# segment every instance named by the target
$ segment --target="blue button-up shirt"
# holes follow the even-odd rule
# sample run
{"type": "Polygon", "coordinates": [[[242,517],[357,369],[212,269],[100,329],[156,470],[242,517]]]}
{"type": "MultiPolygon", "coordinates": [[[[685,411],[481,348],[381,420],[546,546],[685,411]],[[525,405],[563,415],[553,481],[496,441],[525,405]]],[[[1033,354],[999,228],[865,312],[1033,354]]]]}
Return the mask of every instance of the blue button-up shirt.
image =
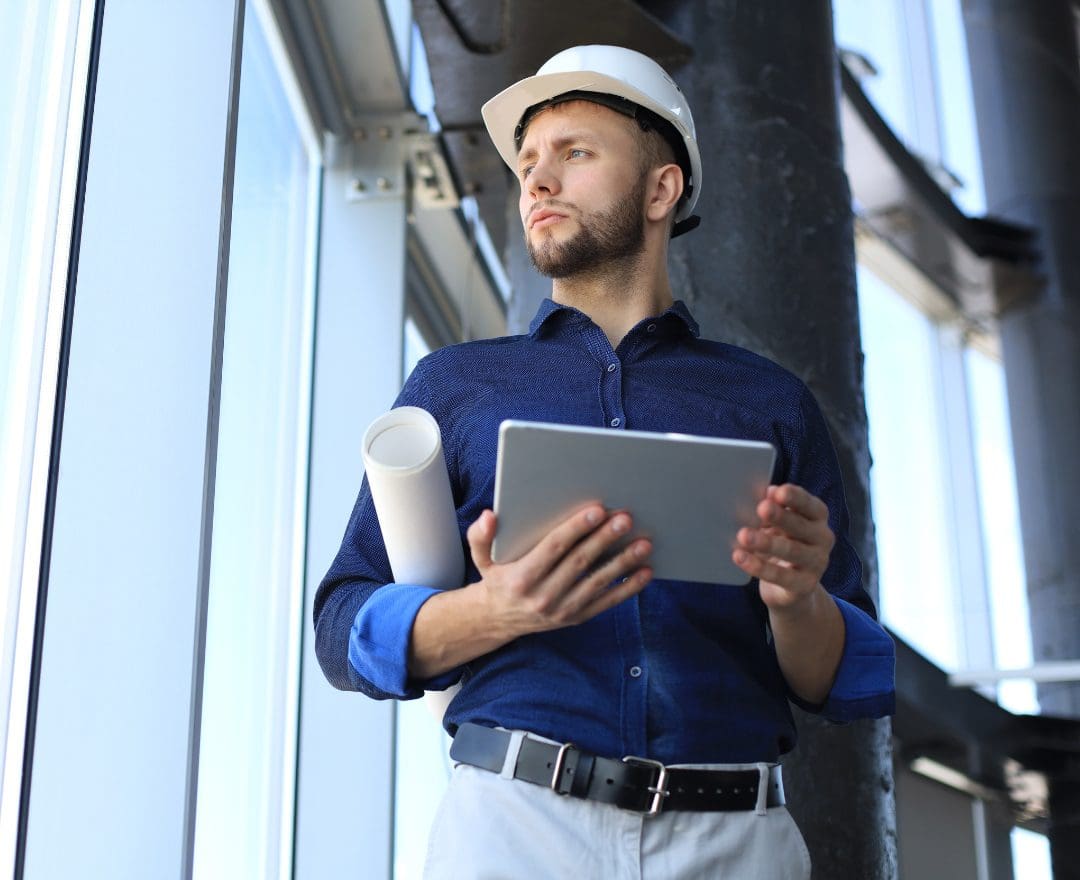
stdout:
{"type": "MultiPolygon", "coordinates": [[[[463,685],[443,720],[451,734],[465,721],[531,731],[604,756],[640,755],[671,763],[771,762],[794,746],[796,734],[788,700],[798,703],[781,674],[755,580],[746,586],[653,580],[641,594],[580,625],[525,636],[433,680],[413,680],[406,669],[411,626],[421,605],[437,591],[425,585],[394,583],[365,479],[337,555],[315,598],[316,651],[327,678],[338,688],[359,690],[375,698],[413,698],[460,680],[463,685]]],[[[823,582],[843,614],[846,640],[836,679],[823,706],[806,707],[834,721],[883,716],[894,711],[894,645],[874,618],[874,607],[861,582],[861,564],[847,537],[847,513],[837,462],[824,420],[811,394],[797,378],[770,361],[740,348],[698,338],[698,327],[682,302],[634,327],[614,350],[602,330],[585,313],[545,300],[526,335],[467,343],[438,350],[419,362],[395,404],[420,406],[439,422],[466,557],[465,531],[485,508],[492,508],[498,427],[507,418],[770,441],[778,450],[773,482],[800,484],[827,504],[836,541],[823,582]]],[[[470,560],[466,583],[480,578],[470,560]]]]}

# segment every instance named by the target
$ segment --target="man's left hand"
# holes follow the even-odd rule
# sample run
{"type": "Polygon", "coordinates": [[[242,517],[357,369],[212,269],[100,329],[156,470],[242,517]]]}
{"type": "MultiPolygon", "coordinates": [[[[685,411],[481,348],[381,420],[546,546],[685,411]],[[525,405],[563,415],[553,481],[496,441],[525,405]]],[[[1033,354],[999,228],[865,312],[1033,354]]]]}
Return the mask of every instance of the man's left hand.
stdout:
{"type": "Polygon", "coordinates": [[[828,509],[824,502],[801,487],[790,483],[779,486],[770,486],[765,497],[755,508],[761,523],[757,528],[741,528],[736,537],[737,545],[732,554],[733,561],[749,575],[759,579],[761,599],[770,610],[781,611],[800,604],[817,590],[828,563],[835,538],[828,524],[828,509]]]}

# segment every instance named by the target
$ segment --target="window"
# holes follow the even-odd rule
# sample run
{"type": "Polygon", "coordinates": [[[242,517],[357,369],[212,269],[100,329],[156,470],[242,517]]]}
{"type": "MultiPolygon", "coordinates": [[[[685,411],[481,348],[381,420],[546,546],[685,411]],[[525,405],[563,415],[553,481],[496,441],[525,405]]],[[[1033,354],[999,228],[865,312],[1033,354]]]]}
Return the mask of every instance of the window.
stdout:
{"type": "Polygon", "coordinates": [[[950,193],[955,201],[967,214],[985,213],[985,201],[961,4],[958,0],[935,0],[931,2],[888,0],[870,4],[853,0],[834,0],[834,30],[838,48],[857,51],[871,62],[877,73],[862,80],[862,88],[897,136],[916,155],[924,160],[938,183],[950,193]]]}
{"type": "Polygon", "coordinates": [[[838,48],[854,50],[866,57],[874,66],[877,74],[863,81],[863,86],[874,105],[900,139],[910,145],[915,144],[917,135],[906,41],[906,24],[901,7],[901,0],[885,0],[872,4],[854,0],[833,0],[835,38],[838,48]]]}
{"type": "Polygon", "coordinates": [[[27,666],[32,635],[42,526],[42,504],[47,476],[59,343],[59,327],[64,303],[78,155],[86,87],[89,36],[94,4],[76,0],[48,3],[11,3],[0,6],[0,622],[0,752],[3,756],[3,848],[6,859],[14,837],[14,821],[18,808],[26,706],[27,666]]]}
{"type": "Polygon", "coordinates": [[[23,839],[26,878],[94,875],[116,877],[177,873],[187,853],[186,822],[191,763],[191,713],[197,600],[210,568],[203,551],[209,401],[219,388],[210,381],[221,249],[225,162],[230,158],[229,120],[235,118],[233,72],[238,62],[235,8],[228,4],[188,4],[177,1],[149,4],[109,3],[91,45],[95,62],[93,117],[80,196],[79,259],[63,400],[63,425],[51,518],[46,614],[35,622],[42,638],[31,681],[36,690],[30,802],[23,839]]]}
{"type": "Polygon", "coordinates": [[[945,459],[942,416],[939,406],[936,328],[927,317],[862,266],[858,274],[861,333],[866,356],[865,383],[872,458],[871,489],[878,555],[881,620],[937,664],[951,670],[963,663],[959,598],[952,574],[955,562],[951,549],[947,463],[945,459]]]}
{"type": "MultiPolygon", "coordinates": [[[[1002,668],[1018,668],[1032,665],[1032,652],[1016,484],[1008,416],[1004,372],[1000,363],[979,350],[969,347],[964,355],[973,418],[976,466],[978,471],[981,525],[985,540],[987,584],[990,595],[995,649],[995,665],[1002,668]]],[[[998,701],[1012,712],[1037,713],[1039,709],[1034,682],[1020,680],[1005,680],[998,685],[998,701]]]]}
{"type": "Polygon", "coordinates": [[[1015,877],[1024,880],[1052,880],[1053,874],[1048,840],[1046,836],[1015,826],[1011,833],[1011,838],[1015,877]]]}
{"type": "Polygon", "coordinates": [[[941,127],[941,161],[947,169],[958,177],[960,184],[952,193],[955,203],[971,216],[986,213],[986,204],[966,41],[960,4],[957,0],[935,0],[926,4],[930,19],[937,92],[936,100],[941,127]]]}
{"type": "Polygon", "coordinates": [[[268,38],[274,32],[252,3],[245,16],[217,462],[199,766],[195,876],[268,878],[291,876],[299,656],[306,506],[307,442],[312,349],[313,233],[319,176],[317,160],[294,111],[268,38]]]}
{"type": "MultiPolygon", "coordinates": [[[[865,386],[872,458],[871,489],[879,567],[881,619],[909,644],[947,671],[967,666],[1023,667],[1031,664],[1031,645],[1019,520],[1003,370],[999,362],[976,347],[956,348],[947,332],[863,266],[858,267],[858,282],[861,330],[866,357],[865,386]],[[949,361],[960,354],[963,378],[959,388],[948,381],[949,361]],[[963,557],[975,548],[983,559],[975,577],[963,557]],[[961,475],[970,468],[973,479],[967,483],[961,475]],[[974,492],[975,499],[956,498],[974,492]]],[[[1050,878],[1048,840],[1043,836],[1014,827],[1011,836],[1017,876],[1050,878]]],[[[997,701],[1012,712],[1039,712],[1034,684],[1029,681],[1003,681],[997,688],[997,701]]]]}
{"type": "MultiPolygon", "coordinates": [[[[393,870],[394,880],[418,880],[422,876],[429,832],[439,802],[450,778],[449,737],[423,700],[400,701],[395,704],[395,772],[393,870]]],[[[403,377],[407,377],[419,360],[439,345],[420,329],[429,323],[411,306],[404,321],[403,377]]],[[[414,259],[406,270],[408,300],[429,298],[420,287],[416,264],[414,259]]]]}

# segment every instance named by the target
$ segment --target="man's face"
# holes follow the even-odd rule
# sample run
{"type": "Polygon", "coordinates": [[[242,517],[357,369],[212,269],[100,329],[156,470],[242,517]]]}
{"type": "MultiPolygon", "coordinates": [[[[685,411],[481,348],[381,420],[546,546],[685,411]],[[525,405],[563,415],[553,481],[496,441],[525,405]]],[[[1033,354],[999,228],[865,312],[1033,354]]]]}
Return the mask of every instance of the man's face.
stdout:
{"type": "Polygon", "coordinates": [[[599,270],[605,265],[638,255],[644,247],[645,177],[631,119],[607,108],[585,101],[571,101],[540,112],[530,122],[518,157],[519,205],[528,252],[536,269],[548,277],[561,278],[599,270]]]}

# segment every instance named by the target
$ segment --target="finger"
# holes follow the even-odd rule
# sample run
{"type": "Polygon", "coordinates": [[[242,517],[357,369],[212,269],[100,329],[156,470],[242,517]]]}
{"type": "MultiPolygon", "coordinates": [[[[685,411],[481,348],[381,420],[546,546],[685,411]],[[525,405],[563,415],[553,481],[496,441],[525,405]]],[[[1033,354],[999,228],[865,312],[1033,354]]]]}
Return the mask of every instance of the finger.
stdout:
{"type": "Polygon", "coordinates": [[[828,508],[823,501],[802,487],[791,483],[787,483],[780,486],[769,486],[767,493],[767,498],[774,501],[781,506],[792,509],[811,520],[828,520],[828,508]]]}
{"type": "Polygon", "coordinates": [[[473,560],[477,568],[481,572],[492,564],[491,555],[491,549],[495,533],[496,519],[494,513],[489,510],[484,510],[481,514],[469,527],[466,534],[473,560]]]}
{"type": "Polygon", "coordinates": [[[594,600],[596,596],[605,592],[616,582],[630,576],[647,564],[652,548],[651,542],[647,539],[638,539],[583,578],[565,586],[565,592],[562,604],[567,613],[576,614],[594,600]]]}
{"type": "Polygon", "coordinates": [[[531,579],[537,581],[544,577],[570,553],[582,540],[585,536],[597,530],[605,522],[605,511],[600,504],[591,504],[565,520],[548,533],[533,549],[522,558],[527,576],[531,579]]]}
{"type": "Polygon", "coordinates": [[[638,569],[623,581],[604,590],[584,606],[579,615],[581,621],[590,619],[639,593],[652,581],[653,571],[651,567],[646,567],[638,569]]]}
{"type": "Polygon", "coordinates": [[[594,545],[588,552],[579,544],[556,569],[537,584],[533,598],[545,618],[559,626],[575,625],[591,617],[585,610],[598,596],[606,592],[614,582],[622,582],[644,567],[652,548],[651,542],[646,539],[638,539],[599,566],[595,566],[598,548],[602,548],[617,538],[619,533],[611,529],[610,522],[597,531],[610,535],[603,544],[595,534],[588,540],[594,545]]]}
{"type": "Polygon", "coordinates": [[[806,544],[792,539],[784,534],[769,534],[759,529],[741,529],[737,536],[739,548],[763,557],[773,557],[801,568],[805,568],[815,572],[823,571],[828,557],[827,552],[823,546],[806,544]]]}
{"type": "Polygon", "coordinates": [[[575,547],[553,566],[549,574],[549,587],[560,594],[566,592],[594,569],[596,564],[614,545],[628,534],[632,525],[632,518],[622,510],[609,515],[606,521],[578,543],[575,547]]]}
{"type": "Polygon", "coordinates": [[[776,560],[768,560],[758,555],[738,548],[732,555],[732,559],[741,570],[763,582],[775,584],[786,589],[802,591],[818,583],[818,578],[800,568],[787,566],[776,560]]]}
{"type": "Polygon", "coordinates": [[[757,512],[764,526],[776,529],[794,539],[810,545],[831,547],[834,540],[826,519],[811,519],[798,511],[780,506],[774,501],[767,499],[759,503],[757,512]]]}

